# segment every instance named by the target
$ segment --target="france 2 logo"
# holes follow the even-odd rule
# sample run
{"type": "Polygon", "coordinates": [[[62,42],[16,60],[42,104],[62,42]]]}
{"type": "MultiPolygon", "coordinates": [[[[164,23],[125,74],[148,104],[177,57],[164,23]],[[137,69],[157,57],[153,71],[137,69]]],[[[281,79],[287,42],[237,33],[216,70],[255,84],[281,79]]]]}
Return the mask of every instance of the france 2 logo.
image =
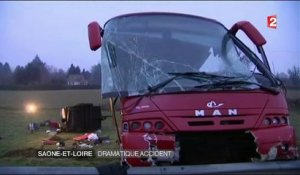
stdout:
{"type": "Polygon", "coordinates": [[[276,29],[277,27],[277,16],[275,15],[271,15],[273,16],[268,16],[267,19],[267,25],[269,28],[273,28],[276,29]]]}

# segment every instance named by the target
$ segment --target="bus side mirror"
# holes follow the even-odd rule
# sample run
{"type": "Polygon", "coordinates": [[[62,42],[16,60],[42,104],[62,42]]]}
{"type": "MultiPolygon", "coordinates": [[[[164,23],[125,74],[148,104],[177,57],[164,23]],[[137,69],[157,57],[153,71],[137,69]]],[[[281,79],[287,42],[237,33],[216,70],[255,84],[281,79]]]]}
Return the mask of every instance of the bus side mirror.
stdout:
{"type": "Polygon", "coordinates": [[[90,49],[94,51],[95,51],[99,48],[100,48],[102,43],[101,39],[101,35],[102,29],[98,23],[96,22],[91,22],[88,26],[88,33],[90,49]]]}
{"type": "Polygon", "coordinates": [[[238,30],[242,30],[256,46],[258,50],[258,51],[261,55],[263,62],[267,68],[267,69],[271,70],[270,67],[270,66],[263,48],[262,46],[267,43],[266,42],[265,38],[262,35],[250,22],[246,21],[241,21],[234,24],[229,31],[231,34],[236,35],[236,32],[237,34],[238,30]]]}
{"type": "Polygon", "coordinates": [[[230,28],[232,29],[229,30],[231,34],[236,35],[236,33],[239,31],[237,30],[242,30],[256,46],[259,47],[267,43],[266,42],[265,38],[262,35],[250,22],[246,21],[241,21],[236,23],[230,28]]]}

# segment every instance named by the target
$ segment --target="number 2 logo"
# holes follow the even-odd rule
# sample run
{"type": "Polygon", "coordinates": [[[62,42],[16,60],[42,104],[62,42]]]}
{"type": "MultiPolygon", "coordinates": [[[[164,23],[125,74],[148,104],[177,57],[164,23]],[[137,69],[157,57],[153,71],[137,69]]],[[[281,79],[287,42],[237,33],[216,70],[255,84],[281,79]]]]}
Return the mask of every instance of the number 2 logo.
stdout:
{"type": "Polygon", "coordinates": [[[276,29],[277,27],[277,16],[275,15],[271,15],[273,16],[268,16],[267,19],[267,25],[269,28],[273,28],[276,29]]]}

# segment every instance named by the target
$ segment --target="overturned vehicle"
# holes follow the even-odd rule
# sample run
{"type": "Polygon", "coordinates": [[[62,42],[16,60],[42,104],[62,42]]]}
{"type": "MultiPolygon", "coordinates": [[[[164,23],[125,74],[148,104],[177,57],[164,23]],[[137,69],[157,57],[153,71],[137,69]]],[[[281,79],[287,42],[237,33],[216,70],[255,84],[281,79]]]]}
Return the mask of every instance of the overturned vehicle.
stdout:
{"type": "Polygon", "coordinates": [[[197,16],[169,13],[139,13],[119,16],[111,19],[104,25],[103,30],[96,21],[88,25],[90,48],[96,50],[101,47],[102,85],[102,94],[104,98],[110,98],[113,117],[117,114],[114,107],[117,99],[120,99],[122,124],[117,129],[121,150],[172,150],[173,155],[161,157],[122,157],[122,162],[134,166],[169,165],[189,165],[219,163],[297,159],[298,153],[294,129],[289,123],[289,113],[285,97],[285,90],[283,85],[271,71],[263,47],[266,41],[256,28],[249,22],[245,21],[238,22],[229,29],[217,21],[197,16]],[[257,55],[235,36],[239,30],[243,31],[256,46],[260,55],[257,55]]]}

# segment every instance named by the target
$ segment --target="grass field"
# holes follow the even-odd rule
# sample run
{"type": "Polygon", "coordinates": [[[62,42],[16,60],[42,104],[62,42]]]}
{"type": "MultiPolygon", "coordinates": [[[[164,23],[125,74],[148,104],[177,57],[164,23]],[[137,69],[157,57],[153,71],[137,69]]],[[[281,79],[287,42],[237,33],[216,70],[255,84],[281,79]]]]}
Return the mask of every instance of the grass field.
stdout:
{"type": "MultiPolygon", "coordinates": [[[[53,120],[60,121],[60,109],[61,107],[74,105],[80,103],[92,103],[96,105],[99,105],[101,101],[99,90],[63,90],[59,91],[0,91],[0,135],[2,138],[0,141],[0,166],[6,165],[15,166],[95,166],[112,162],[117,162],[119,159],[91,158],[81,159],[75,158],[63,159],[37,158],[35,153],[36,149],[41,149],[42,145],[42,140],[48,137],[44,131],[48,128],[43,128],[31,134],[28,132],[26,127],[29,122],[34,122],[38,123],[47,120],[53,120]],[[39,111],[35,114],[27,114],[24,109],[24,106],[30,102],[38,103],[39,111]]],[[[300,138],[300,107],[299,103],[300,95],[300,90],[290,90],[287,95],[291,118],[291,122],[294,126],[297,132],[298,137],[300,138]]],[[[117,138],[113,123],[110,116],[106,120],[102,121],[102,129],[103,135],[109,135],[112,142],[109,144],[101,144],[95,147],[95,150],[108,149],[118,150],[118,146],[116,142],[117,138]]],[[[58,136],[69,145],[71,145],[73,137],[83,133],[60,133],[58,136]]],[[[101,105],[106,109],[108,108],[106,100],[101,105]]],[[[109,111],[103,111],[103,115],[109,115],[109,111]]],[[[56,148],[50,145],[49,149],[56,148]]],[[[298,138],[298,142],[300,146],[300,142],[298,138]]]]}
{"type": "Polygon", "coordinates": [[[298,146],[300,149],[300,89],[289,89],[287,92],[287,100],[289,108],[290,116],[290,122],[294,127],[295,128],[298,139],[298,146]]]}
{"type": "Polygon", "coordinates": [[[287,98],[290,100],[300,100],[300,89],[288,89],[287,94],[287,98]]]}
{"type": "Polygon", "coordinates": [[[39,105],[40,109],[41,108],[47,109],[60,108],[67,105],[74,105],[80,103],[92,103],[96,105],[100,105],[101,99],[100,90],[56,90],[52,91],[0,91],[0,103],[1,101],[0,108],[15,109],[21,110],[24,109],[24,105],[30,102],[33,102],[39,105]]]}

